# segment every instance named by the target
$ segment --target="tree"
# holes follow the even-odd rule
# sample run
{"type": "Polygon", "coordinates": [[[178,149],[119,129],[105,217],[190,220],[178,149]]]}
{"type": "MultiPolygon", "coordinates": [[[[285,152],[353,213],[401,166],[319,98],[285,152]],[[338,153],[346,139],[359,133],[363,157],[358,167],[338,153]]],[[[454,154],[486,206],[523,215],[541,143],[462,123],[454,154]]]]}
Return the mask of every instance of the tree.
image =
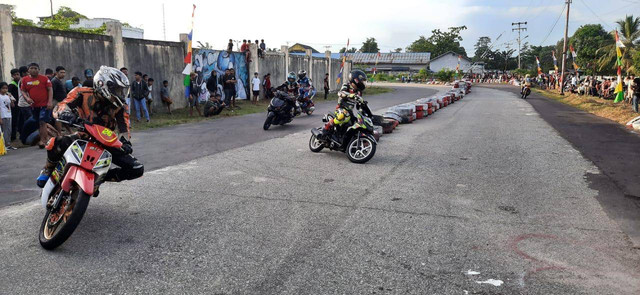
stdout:
{"type": "Polygon", "coordinates": [[[455,71],[446,69],[443,68],[435,74],[436,79],[443,82],[450,82],[454,76],[455,75],[455,71]]]}
{"type": "MultiPolygon", "coordinates": [[[[623,71],[633,73],[637,73],[638,68],[634,66],[632,58],[637,53],[637,43],[640,42],[640,17],[633,17],[633,15],[627,15],[625,18],[617,21],[619,28],[619,38],[625,47],[621,49],[622,56],[621,58],[623,71]]],[[[617,57],[615,41],[608,41],[609,44],[597,50],[597,54],[602,54],[598,61],[599,70],[605,69],[612,70],[615,66],[612,67],[617,57]]]]}
{"type": "MultiPolygon", "coordinates": [[[[78,28],[72,29],[71,25],[78,23],[80,19],[86,19],[87,17],[74,11],[70,8],[62,5],[53,16],[42,18],[42,21],[37,25],[40,27],[49,29],[80,32],[84,33],[103,34],[106,32],[106,26],[104,23],[101,27],[94,29],[90,29],[78,28]]],[[[32,26],[37,26],[30,20],[16,17],[12,9],[11,13],[13,21],[12,20],[13,25],[32,26]]]]}
{"type": "Polygon", "coordinates": [[[486,59],[486,55],[489,55],[489,49],[491,42],[491,38],[487,36],[482,36],[484,37],[480,37],[474,46],[475,51],[473,60],[476,61],[485,61],[486,59]],[[481,56],[485,53],[485,57],[481,56]]]}
{"type": "Polygon", "coordinates": [[[35,26],[35,23],[31,20],[17,17],[14,10],[14,6],[10,6],[10,13],[12,20],[12,25],[25,26],[35,26]]]}
{"type": "Polygon", "coordinates": [[[543,46],[530,46],[526,44],[521,51],[521,63],[523,69],[533,70],[537,73],[537,69],[536,56],[540,60],[540,64],[543,72],[553,69],[553,63],[552,52],[555,48],[555,45],[543,46]]]}
{"type": "Polygon", "coordinates": [[[407,47],[407,52],[430,52],[432,56],[438,56],[449,51],[455,52],[464,56],[467,56],[466,51],[459,43],[463,40],[460,34],[461,31],[467,29],[467,26],[451,27],[450,26],[449,31],[444,32],[439,29],[432,30],[432,34],[428,39],[424,36],[420,36],[420,38],[407,47]]]}
{"type": "Polygon", "coordinates": [[[515,60],[511,58],[513,54],[515,51],[515,49],[507,49],[496,53],[496,61],[503,66],[499,67],[502,68],[504,72],[505,71],[514,69],[518,66],[515,60]]]}
{"type": "Polygon", "coordinates": [[[339,53],[353,53],[357,52],[357,49],[353,47],[352,48],[347,50],[344,46],[342,49],[340,49],[339,53]]]}
{"type": "Polygon", "coordinates": [[[377,45],[376,39],[372,37],[373,38],[367,38],[365,42],[363,42],[363,44],[360,50],[360,52],[367,53],[375,53],[379,52],[378,43],[377,45]]]}
{"type": "Polygon", "coordinates": [[[607,44],[613,42],[613,37],[609,33],[608,34],[600,24],[587,24],[578,28],[572,37],[570,37],[569,42],[577,52],[578,57],[576,59],[576,63],[582,68],[593,74],[597,71],[597,61],[602,55],[602,53],[598,53],[598,50],[607,44]]]}

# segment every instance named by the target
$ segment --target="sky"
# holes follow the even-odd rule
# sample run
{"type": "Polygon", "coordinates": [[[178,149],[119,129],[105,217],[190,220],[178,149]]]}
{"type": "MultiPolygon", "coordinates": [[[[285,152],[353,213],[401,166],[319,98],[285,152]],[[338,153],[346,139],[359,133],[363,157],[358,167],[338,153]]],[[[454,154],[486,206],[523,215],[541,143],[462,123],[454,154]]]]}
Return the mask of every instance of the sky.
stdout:
{"type": "MultiPolygon", "coordinates": [[[[61,6],[67,6],[91,18],[114,18],[145,30],[144,39],[164,40],[163,19],[163,6],[167,41],[179,41],[179,33],[188,33],[191,27],[192,4],[196,5],[194,24],[194,48],[200,42],[208,42],[216,49],[226,48],[227,40],[264,39],[268,48],[278,48],[282,45],[298,43],[308,44],[323,53],[326,49],[336,52],[345,45],[349,38],[351,47],[359,48],[367,37],[375,37],[382,52],[388,52],[396,48],[405,48],[422,35],[429,37],[433,29],[445,30],[449,27],[465,25],[469,28],[462,32],[463,44],[469,56],[473,55],[473,47],[479,37],[488,36],[493,40],[496,48],[517,48],[515,41],[517,33],[512,31],[512,22],[527,22],[527,31],[522,33],[522,38],[532,45],[552,45],[562,38],[565,21],[563,11],[565,0],[515,0],[511,1],[493,0],[413,0],[391,1],[331,0],[309,1],[252,0],[232,1],[138,0],[134,1],[116,0],[103,1],[83,0],[53,0],[54,11],[61,6]]],[[[640,0],[573,0],[570,11],[569,32],[570,36],[582,24],[601,23],[607,32],[616,28],[615,21],[629,14],[640,16],[640,0]]],[[[50,15],[50,0],[0,0],[0,3],[14,5],[16,13],[19,17],[37,20],[38,16],[50,15]]]]}

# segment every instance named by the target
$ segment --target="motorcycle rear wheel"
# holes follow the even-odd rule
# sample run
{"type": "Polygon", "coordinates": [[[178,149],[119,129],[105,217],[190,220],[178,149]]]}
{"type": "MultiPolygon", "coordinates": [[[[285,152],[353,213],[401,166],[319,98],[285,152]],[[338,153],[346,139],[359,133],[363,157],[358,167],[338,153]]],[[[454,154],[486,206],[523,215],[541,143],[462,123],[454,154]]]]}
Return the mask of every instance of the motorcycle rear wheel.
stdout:
{"type": "Polygon", "coordinates": [[[309,147],[312,152],[317,153],[323,150],[324,148],[324,144],[319,140],[318,140],[316,136],[312,134],[309,143],[309,147]]]}
{"type": "MultiPolygon", "coordinates": [[[[62,244],[70,237],[81,221],[87,209],[91,196],[87,194],[78,187],[72,187],[71,198],[75,203],[71,213],[65,222],[63,215],[59,224],[52,228],[49,224],[49,219],[51,218],[52,210],[48,208],[42,222],[39,233],[39,240],[40,244],[44,249],[53,250],[62,244]]],[[[61,205],[59,212],[63,210],[61,205]]]]}

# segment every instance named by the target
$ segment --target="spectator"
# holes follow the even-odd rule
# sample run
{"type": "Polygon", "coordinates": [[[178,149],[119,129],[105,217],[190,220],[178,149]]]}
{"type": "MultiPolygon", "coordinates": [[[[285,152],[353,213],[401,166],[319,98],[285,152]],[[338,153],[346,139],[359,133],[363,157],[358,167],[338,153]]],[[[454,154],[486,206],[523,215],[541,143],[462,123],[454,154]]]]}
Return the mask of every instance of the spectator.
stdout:
{"type": "Polygon", "coordinates": [[[19,113],[18,128],[18,132],[22,133],[26,121],[32,116],[31,105],[26,99],[21,89],[22,83],[22,79],[28,75],[28,67],[23,66],[19,68],[19,76],[16,82],[18,86],[18,106],[20,114],[19,113]]]}
{"type": "Polygon", "coordinates": [[[47,68],[45,71],[45,75],[50,81],[54,76],[54,72],[51,68],[47,68]]]}
{"type": "Polygon", "coordinates": [[[85,69],[84,73],[85,79],[85,80],[82,84],[83,87],[88,87],[92,88],[93,86],[93,79],[94,73],[92,69],[85,69]]]}
{"type": "Polygon", "coordinates": [[[11,110],[15,103],[15,99],[8,91],[8,84],[5,82],[0,82],[0,125],[3,135],[4,143],[7,150],[11,150],[16,149],[11,146],[11,141],[12,115],[11,110]]]}
{"type": "Polygon", "coordinates": [[[261,44],[260,42],[259,47],[262,53],[262,57],[264,58],[264,55],[266,51],[266,46],[264,42],[264,39],[261,39],[261,44]]]}
{"type": "Polygon", "coordinates": [[[260,81],[258,72],[255,72],[251,82],[253,95],[252,99],[252,103],[255,104],[257,104],[260,91],[260,81]]]}
{"type": "MultiPolygon", "coordinates": [[[[127,105],[127,109],[126,107],[125,111],[128,115],[129,113],[129,122],[127,123],[130,123],[130,117],[132,105],[131,104],[131,98],[130,93],[127,93],[127,97],[125,99],[125,104],[127,105]]],[[[120,70],[123,73],[129,78],[128,75],[128,69],[125,67],[120,68],[120,70]]]]}
{"type": "Polygon", "coordinates": [[[258,40],[255,40],[255,42],[257,49],[257,53],[259,58],[263,58],[264,57],[263,54],[264,54],[262,49],[261,48],[258,40]]]}
{"type": "Polygon", "coordinates": [[[267,99],[271,99],[273,94],[271,92],[271,88],[270,73],[266,73],[268,74],[264,76],[262,84],[264,92],[265,98],[267,99]]]}
{"type": "Polygon", "coordinates": [[[217,115],[222,111],[224,107],[224,103],[222,102],[221,101],[221,97],[219,93],[215,93],[215,95],[210,96],[204,106],[203,113],[205,117],[209,117],[212,116],[217,115]]]}
{"type": "Polygon", "coordinates": [[[248,51],[248,46],[247,41],[248,40],[244,39],[240,48],[240,51],[244,53],[247,49],[248,51]]]}
{"type": "Polygon", "coordinates": [[[190,112],[190,116],[193,116],[193,108],[195,107],[197,111],[199,116],[202,116],[202,114],[199,107],[199,90],[197,86],[197,73],[193,72],[192,71],[190,75],[189,96],[190,112]]]}
{"type": "Polygon", "coordinates": [[[240,51],[245,54],[245,58],[247,62],[249,62],[251,61],[250,56],[250,49],[249,51],[250,46],[249,46],[251,41],[249,40],[248,39],[248,43],[246,39],[244,41],[243,39],[243,44],[241,46],[240,51]]]}
{"type": "Polygon", "coordinates": [[[626,98],[626,102],[631,103],[632,103],[633,99],[634,92],[633,87],[634,76],[628,76],[625,80],[625,85],[627,85],[627,91],[625,94],[626,98]]]}
{"type": "Polygon", "coordinates": [[[152,107],[153,97],[153,89],[154,79],[152,78],[148,78],[147,81],[148,90],[148,94],[146,98],[146,102],[148,111],[150,116],[153,115],[152,107]]]}
{"type": "MultiPolygon", "coordinates": [[[[19,97],[19,88],[18,83],[20,80],[20,74],[18,69],[12,69],[10,72],[12,80],[8,86],[8,90],[11,95],[17,100],[19,97]]],[[[11,109],[12,121],[11,137],[10,138],[13,142],[17,137],[17,132],[19,124],[20,116],[20,109],[18,106],[17,102],[15,102],[11,109]]]]}
{"type": "Polygon", "coordinates": [[[214,97],[218,90],[218,82],[217,75],[216,71],[212,71],[210,76],[207,80],[206,83],[206,87],[209,93],[209,97],[214,97]]]}
{"type": "Polygon", "coordinates": [[[73,77],[70,79],[65,81],[65,91],[68,93],[74,88],[80,85],[80,81],[78,77],[73,77]]]}
{"type": "Polygon", "coordinates": [[[143,74],[142,77],[142,78],[147,85],[148,85],[148,81],[149,77],[147,74],[143,74]]]}
{"type": "Polygon", "coordinates": [[[231,39],[229,39],[229,42],[227,48],[227,52],[230,53],[232,52],[233,48],[233,40],[231,39]]]}
{"type": "Polygon", "coordinates": [[[633,81],[632,86],[633,92],[632,105],[634,112],[638,113],[638,105],[640,102],[640,77],[636,77],[633,81]]]}
{"type": "Polygon", "coordinates": [[[330,90],[329,85],[329,73],[327,73],[325,74],[324,83],[324,98],[325,100],[329,97],[328,96],[330,90]]]}
{"type": "Polygon", "coordinates": [[[125,67],[121,67],[123,68],[120,68],[121,73],[122,71],[128,78],[128,69],[125,67]]]}
{"type": "Polygon", "coordinates": [[[162,102],[167,106],[168,112],[171,116],[172,113],[171,108],[172,100],[170,97],[170,92],[168,88],[168,81],[164,79],[160,93],[162,102]]]}
{"type": "Polygon", "coordinates": [[[223,78],[223,84],[224,98],[224,102],[227,108],[232,108],[233,106],[231,102],[232,96],[234,101],[235,101],[235,90],[236,80],[235,75],[232,75],[230,69],[227,69],[223,78]]]}
{"type": "Polygon", "coordinates": [[[56,68],[56,74],[51,80],[53,92],[54,105],[61,101],[65,99],[66,97],[67,92],[63,83],[66,73],[65,67],[59,66],[57,67],[56,68]]]}
{"type": "Polygon", "coordinates": [[[139,122],[140,118],[140,111],[143,110],[147,123],[150,119],[145,100],[149,92],[147,84],[142,79],[142,72],[135,72],[135,81],[131,85],[131,89],[130,93],[134,103],[136,111],[136,122],[139,122]]]}
{"type": "Polygon", "coordinates": [[[21,89],[26,100],[32,107],[32,116],[38,124],[40,132],[40,140],[38,144],[40,148],[44,148],[45,144],[48,140],[47,135],[47,129],[46,124],[51,120],[51,111],[53,107],[53,94],[51,81],[45,76],[39,74],[39,65],[35,63],[31,63],[28,68],[29,70],[29,75],[24,77],[21,82],[21,89]]]}

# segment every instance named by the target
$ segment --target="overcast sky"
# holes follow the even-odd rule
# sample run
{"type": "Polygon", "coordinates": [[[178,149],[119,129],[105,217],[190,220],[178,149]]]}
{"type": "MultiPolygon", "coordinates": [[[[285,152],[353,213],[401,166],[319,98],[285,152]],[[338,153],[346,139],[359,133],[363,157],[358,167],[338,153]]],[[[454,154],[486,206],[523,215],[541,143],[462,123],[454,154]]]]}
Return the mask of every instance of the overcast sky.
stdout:
{"type": "MultiPolygon", "coordinates": [[[[555,44],[563,35],[564,19],[558,19],[563,9],[564,0],[437,0],[368,1],[352,0],[291,1],[268,0],[216,1],[201,1],[169,0],[163,1],[141,0],[130,1],[120,0],[97,1],[83,0],[53,0],[54,11],[61,6],[67,6],[91,18],[101,17],[118,19],[145,30],[145,39],[163,40],[163,2],[166,22],[166,40],[177,41],[179,33],[187,33],[191,26],[191,3],[196,5],[194,32],[194,41],[208,42],[218,49],[225,48],[228,39],[264,39],[269,48],[299,42],[312,46],[323,53],[325,46],[331,46],[330,50],[336,51],[345,46],[349,37],[352,46],[358,48],[367,37],[377,38],[381,51],[386,52],[399,47],[405,48],[421,35],[429,36],[432,29],[445,29],[452,26],[466,25],[469,29],[462,32],[463,44],[469,55],[473,55],[473,47],[479,36],[490,36],[494,41],[498,35],[503,34],[496,44],[505,47],[505,42],[512,42],[518,35],[511,31],[511,22],[528,21],[528,31],[522,34],[532,45],[544,45],[555,44]],[[556,27],[551,30],[557,19],[556,27]]],[[[616,20],[627,14],[640,15],[640,0],[574,0],[571,7],[570,34],[581,25],[589,23],[602,23],[606,30],[613,30],[616,20]]],[[[38,16],[50,15],[49,0],[0,0],[0,2],[16,6],[16,13],[20,17],[36,20],[38,16]]]]}

